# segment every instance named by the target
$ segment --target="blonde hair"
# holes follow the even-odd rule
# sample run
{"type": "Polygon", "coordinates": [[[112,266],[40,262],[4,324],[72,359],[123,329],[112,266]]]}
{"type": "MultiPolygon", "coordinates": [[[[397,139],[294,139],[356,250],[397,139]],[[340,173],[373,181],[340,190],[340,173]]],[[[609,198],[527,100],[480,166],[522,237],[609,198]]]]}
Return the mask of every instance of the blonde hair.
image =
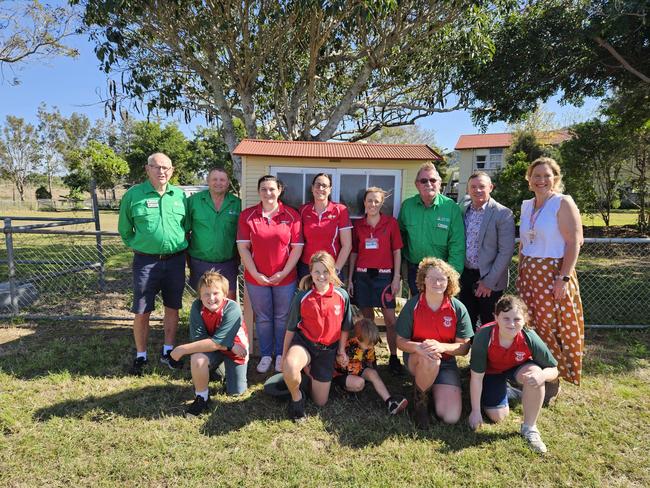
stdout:
{"type": "Polygon", "coordinates": [[[382,204],[385,200],[387,196],[388,198],[389,194],[389,193],[381,188],[379,187],[371,186],[373,187],[368,187],[365,191],[363,199],[364,203],[366,198],[369,193],[378,193],[382,195],[382,204]]]}
{"type": "Polygon", "coordinates": [[[375,323],[370,319],[368,318],[364,318],[355,324],[355,330],[357,338],[362,342],[365,342],[371,345],[374,345],[381,341],[378,329],[375,323]]]}
{"type": "Polygon", "coordinates": [[[432,162],[424,162],[419,168],[415,178],[415,182],[416,184],[420,176],[421,172],[426,171],[432,170],[433,171],[438,175],[438,178],[440,178],[439,172],[437,170],[435,166],[432,162]]]}
{"type": "MultiPolygon", "coordinates": [[[[342,283],[338,276],[335,266],[335,262],[333,257],[325,251],[318,251],[310,258],[309,270],[311,274],[314,264],[319,263],[323,264],[329,273],[329,282],[335,286],[341,286],[342,283]]],[[[308,290],[314,283],[310,273],[302,278],[299,284],[299,290],[308,290]]]]}
{"type": "Polygon", "coordinates": [[[444,293],[448,298],[455,296],[459,293],[460,289],[459,280],[459,273],[450,265],[446,262],[440,259],[431,257],[426,257],[419,263],[416,278],[417,289],[422,293],[424,293],[426,289],[425,280],[427,274],[430,269],[436,268],[442,272],[447,278],[447,287],[444,293]]]}
{"type": "Polygon", "coordinates": [[[213,269],[205,272],[200,278],[198,282],[197,289],[198,293],[204,287],[214,287],[221,288],[224,294],[227,295],[229,291],[229,283],[228,279],[213,269]]]}
{"type": "Polygon", "coordinates": [[[507,312],[511,310],[515,309],[520,311],[524,317],[525,325],[524,323],[524,328],[531,328],[528,324],[530,318],[528,312],[528,308],[524,301],[520,298],[516,296],[512,295],[504,295],[496,303],[494,312],[495,318],[502,312],[507,312]]]}
{"type": "Polygon", "coordinates": [[[533,190],[530,184],[532,172],[537,166],[544,165],[548,166],[551,170],[554,176],[553,181],[553,191],[560,192],[564,191],[564,185],[562,181],[562,176],[561,169],[558,163],[553,159],[549,157],[540,157],[533,161],[528,167],[526,171],[526,179],[529,184],[529,189],[533,190]]]}

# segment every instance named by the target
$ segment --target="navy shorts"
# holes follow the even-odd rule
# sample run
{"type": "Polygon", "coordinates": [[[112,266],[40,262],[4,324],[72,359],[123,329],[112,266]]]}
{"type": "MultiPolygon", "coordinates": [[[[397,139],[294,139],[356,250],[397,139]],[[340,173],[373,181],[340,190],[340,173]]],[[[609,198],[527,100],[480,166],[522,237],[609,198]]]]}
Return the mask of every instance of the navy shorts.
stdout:
{"type": "Polygon", "coordinates": [[[208,357],[210,369],[216,369],[223,363],[225,367],[225,373],[226,393],[229,395],[239,395],[245,392],[247,388],[247,363],[239,364],[234,361],[229,357],[218,351],[210,351],[212,352],[198,353],[200,354],[204,354],[208,357]]]}
{"type": "Polygon", "coordinates": [[[491,374],[485,374],[483,378],[483,385],[481,399],[481,405],[487,409],[491,409],[500,408],[508,406],[507,389],[507,385],[508,381],[517,385],[516,376],[519,370],[524,366],[530,364],[534,364],[531,360],[518,366],[512,368],[501,373],[491,374]]]}
{"type": "Polygon", "coordinates": [[[334,370],[338,345],[338,341],[330,346],[324,346],[314,343],[306,338],[297,330],[294,334],[290,347],[294,345],[302,346],[308,353],[310,357],[310,374],[314,380],[322,382],[331,382],[333,377],[334,370]]]}
{"type": "MultiPolygon", "coordinates": [[[[436,385],[447,385],[461,387],[460,372],[456,362],[456,359],[452,357],[451,359],[442,360],[440,366],[438,375],[433,384],[436,385]]],[[[403,352],[403,358],[408,370],[411,371],[408,368],[410,353],[403,352]]]]}
{"type": "Polygon", "coordinates": [[[390,309],[395,309],[396,305],[395,300],[390,290],[390,286],[392,281],[392,273],[378,273],[375,271],[370,270],[366,272],[355,271],[353,275],[354,294],[353,301],[359,308],[380,307],[390,309]],[[390,299],[385,298],[382,305],[382,293],[390,295],[390,299]]]}
{"type": "Polygon", "coordinates": [[[134,254],[133,263],[133,303],[132,312],[138,314],[148,313],[154,310],[155,304],[155,296],[161,291],[164,306],[169,308],[178,310],[182,308],[182,297],[185,285],[185,253],[181,252],[177,255],[165,260],[161,260],[154,256],[134,254]]]}
{"type": "Polygon", "coordinates": [[[189,259],[190,274],[189,283],[192,288],[198,292],[197,287],[200,278],[205,272],[213,270],[218,272],[229,281],[229,291],[234,292],[237,288],[237,280],[239,268],[239,264],[237,260],[233,259],[222,262],[210,262],[201,260],[190,256],[189,259]]]}

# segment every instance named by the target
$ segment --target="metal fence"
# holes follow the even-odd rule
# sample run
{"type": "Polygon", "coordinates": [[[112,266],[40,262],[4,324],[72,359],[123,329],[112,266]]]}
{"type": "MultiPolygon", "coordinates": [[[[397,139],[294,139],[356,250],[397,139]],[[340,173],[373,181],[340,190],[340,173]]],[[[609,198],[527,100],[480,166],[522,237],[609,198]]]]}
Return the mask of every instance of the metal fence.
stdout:
{"type": "MultiPolygon", "coordinates": [[[[35,224],[21,225],[26,218],[4,218],[5,245],[0,251],[0,312],[4,316],[40,317],[50,319],[130,319],[131,291],[131,268],[132,252],[125,247],[117,233],[92,230],[94,219],[41,219],[35,224]]],[[[587,325],[649,325],[648,313],[650,300],[650,239],[586,239],[577,267],[587,325]]],[[[510,292],[515,292],[514,285],[517,264],[515,256],[512,263],[510,292]]],[[[195,294],[187,285],[184,300],[186,310],[195,294]]],[[[158,302],[158,309],[151,317],[160,318],[163,306],[158,302]]]]}

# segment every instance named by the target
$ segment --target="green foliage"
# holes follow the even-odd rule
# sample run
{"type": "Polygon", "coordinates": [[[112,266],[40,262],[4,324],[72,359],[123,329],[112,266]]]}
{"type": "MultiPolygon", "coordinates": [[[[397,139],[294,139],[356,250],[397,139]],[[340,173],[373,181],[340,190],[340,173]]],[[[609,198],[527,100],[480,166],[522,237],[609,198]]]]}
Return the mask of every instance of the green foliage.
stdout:
{"type": "Polygon", "coordinates": [[[89,190],[90,186],[90,180],[94,179],[98,188],[103,189],[113,189],[129,171],[127,162],[115,154],[113,150],[104,144],[94,141],[90,141],[85,149],[70,153],[68,162],[70,171],[64,178],[65,184],[72,190],[89,190]]]}
{"type": "Polygon", "coordinates": [[[52,195],[44,185],[42,185],[37,188],[35,192],[35,196],[37,200],[43,199],[48,200],[52,198],[52,195]]]}
{"type": "Polygon", "coordinates": [[[0,136],[0,176],[13,182],[20,196],[20,200],[24,201],[25,185],[29,176],[36,167],[40,154],[36,130],[32,124],[26,123],[24,119],[8,115],[0,136]]]}

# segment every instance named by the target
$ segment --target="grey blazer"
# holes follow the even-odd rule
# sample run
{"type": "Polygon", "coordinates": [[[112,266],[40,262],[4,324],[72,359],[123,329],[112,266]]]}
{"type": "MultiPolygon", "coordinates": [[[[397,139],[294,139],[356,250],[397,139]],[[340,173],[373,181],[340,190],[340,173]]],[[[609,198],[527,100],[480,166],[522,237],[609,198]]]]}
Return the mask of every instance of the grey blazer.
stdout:
{"type": "MultiPolygon", "coordinates": [[[[479,268],[481,279],[484,285],[495,291],[503,290],[508,287],[509,273],[509,265],[512,259],[515,247],[515,226],[513,214],[511,210],[490,198],[485,209],[485,213],[479,231],[479,268]]],[[[464,217],[472,201],[468,200],[462,203],[461,209],[464,217]]]]}

